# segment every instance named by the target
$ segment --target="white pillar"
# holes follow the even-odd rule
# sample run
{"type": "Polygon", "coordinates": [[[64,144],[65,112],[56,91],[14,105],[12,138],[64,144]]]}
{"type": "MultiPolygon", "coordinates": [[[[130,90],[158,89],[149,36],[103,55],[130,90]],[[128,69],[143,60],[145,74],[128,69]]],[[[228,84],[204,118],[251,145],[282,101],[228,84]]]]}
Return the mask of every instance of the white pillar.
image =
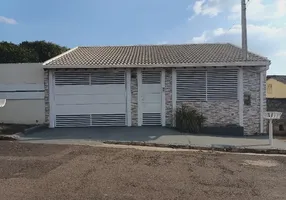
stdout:
{"type": "Polygon", "coordinates": [[[238,92],[239,108],[239,125],[242,126],[243,126],[243,118],[244,102],[244,90],[243,86],[244,88],[243,79],[244,79],[243,76],[243,67],[241,67],[240,69],[239,67],[238,78],[238,92]]]}
{"type": "Polygon", "coordinates": [[[172,119],[173,123],[172,126],[175,127],[176,122],[175,117],[176,113],[177,101],[177,77],[176,68],[173,68],[172,71],[172,110],[173,108],[172,113],[172,119]]]}
{"type": "Polygon", "coordinates": [[[54,128],[55,126],[55,116],[54,109],[55,105],[54,104],[55,100],[54,97],[55,99],[54,88],[54,74],[50,69],[48,72],[49,81],[48,79],[49,83],[48,82],[49,86],[48,85],[49,92],[49,107],[50,105],[49,112],[49,128],[54,128]]]}
{"type": "Polygon", "coordinates": [[[126,76],[126,93],[127,99],[126,97],[127,101],[127,126],[129,126],[129,128],[132,124],[132,120],[131,105],[131,70],[129,69],[127,69],[126,76]]]}
{"type": "Polygon", "coordinates": [[[264,92],[264,72],[261,72],[260,75],[260,133],[263,133],[264,125],[263,113],[264,111],[264,97],[265,99],[264,92]]]}
{"type": "Polygon", "coordinates": [[[163,127],[166,126],[166,108],[165,93],[165,69],[162,69],[161,76],[161,82],[162,92],[161,99],[162,97],[161,102],[161,122],[163,127]]]}
{"type": "Polygon", "coordinates": [[[269,143],[272,147],[273,145],[273,126],[272,119],[270,119],[269,122],[269,143]]]}

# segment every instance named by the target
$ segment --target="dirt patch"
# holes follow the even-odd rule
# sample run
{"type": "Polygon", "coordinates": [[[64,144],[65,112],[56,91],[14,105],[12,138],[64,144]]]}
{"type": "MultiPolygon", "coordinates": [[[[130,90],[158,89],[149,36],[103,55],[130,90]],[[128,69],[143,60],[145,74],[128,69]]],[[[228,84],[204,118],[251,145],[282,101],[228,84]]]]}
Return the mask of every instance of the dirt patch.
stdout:
{"type": "Polygon", "coordinates": [[[6,153],[11,155],[0,156],[0,200],[10,200],[27,199],[32,200],[41,199],[45,200],[60,199],[74,200],[79,199],[112,199],[116,200],[141,199],[197,199],[202,200],[215,199],[255,199],[259,200],[270,199],[283,199],[286,195],[285,169],[286,157],[276,157],[253,155],[191,151],[174,152],[162,151],[149,151],[133,149],[61,145],[50,145],[28,144],[13,142],[3,142],[0,147],[4,146],[0,151],[2,155],[6,153]],[[270,168],[249,164],[245,165],[246,161],[253,161],[247,163],[280,163],[270,168]]]}
{"type": "Polygon", "coordinates": [[[8,156],[6,157],[13,156],[25,157],[36,156],[46,156],[59,153],[67,148],[68,148],[68,146],[62,145],[52,145],[52,146],[41,144],[23,144],[16,141],[0,141],[0,156],[8,156]]]}
{"type": "Polygon", "coordinates": [[[38,178],[46,174],[50,171],[54,169],[62,164],[62,162],[58,161],[50,161],[30,160],[2,160],[0,163],[0,179],[17,178],[38,178]],[[4,170],[5,166],[9,166],[9,170],[4,170]]]}
{"type": "Polygon", "coordinates": [[[273,160],[245,160],[244,163],[248,165],[258,166],[263,167],[275,167],[279,165],[279,163],[273,160]]]}

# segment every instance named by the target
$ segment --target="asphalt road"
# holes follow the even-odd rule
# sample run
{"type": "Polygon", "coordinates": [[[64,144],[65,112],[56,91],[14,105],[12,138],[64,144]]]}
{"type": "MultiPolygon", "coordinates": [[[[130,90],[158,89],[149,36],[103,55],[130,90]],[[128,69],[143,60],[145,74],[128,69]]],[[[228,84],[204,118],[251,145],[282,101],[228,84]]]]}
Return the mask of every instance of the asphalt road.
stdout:
{"type": "Polygon", "coordinates": [[[146,151],[134,149],[63,145],[29,144],[2,141],[0,145],[0,200],[18,200],[23,199],[34,200],[38,199],[45,200],[62,199],[77,200],[81,199],[86,200],[114,199],[118,200],[141,199],[197,199],[201,200],[208,199],[285,199],[286,195],[286,157],[261,156],[253,155],[187,151],[183,152],[173,151],[146,151]]]}

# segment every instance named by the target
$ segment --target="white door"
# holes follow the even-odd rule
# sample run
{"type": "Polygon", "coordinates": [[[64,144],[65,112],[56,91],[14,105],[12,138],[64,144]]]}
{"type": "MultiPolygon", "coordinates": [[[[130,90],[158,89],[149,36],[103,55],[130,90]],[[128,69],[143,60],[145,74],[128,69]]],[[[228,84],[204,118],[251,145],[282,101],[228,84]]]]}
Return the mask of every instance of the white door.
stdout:
{"type": "Polygon", "coordinates": [[[143,125],[161,125],[161,107],[162,109],[161,102],[162,95],[161,93],[162,89],[161,82],[161,71],[149,70],[143,70],[142,73],[142,113],[143,125]]]}
{"type": "Polygon", "coordinates": [[[56,127],[76,127],[99,126],[126,126],[126,96],[125,73],[124,71],[117,71],[105,70],[107,71],[83,72],[55,72],[55,80],[54,91],[55,97],[54,102],[55,124],[56,127]]]}

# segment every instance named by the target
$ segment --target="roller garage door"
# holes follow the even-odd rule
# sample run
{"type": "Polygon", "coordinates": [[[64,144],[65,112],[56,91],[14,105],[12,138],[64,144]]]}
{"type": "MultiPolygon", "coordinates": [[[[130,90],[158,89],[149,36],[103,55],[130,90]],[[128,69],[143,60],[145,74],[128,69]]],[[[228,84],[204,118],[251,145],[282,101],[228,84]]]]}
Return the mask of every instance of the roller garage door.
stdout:
{"type": "Polygon", "coordinates": [[[125,71],[117,71],[105,70],[107,71],[83,72],[55,72],[54,85],[54,93],[55,97],[54,101],[55,125],[57,127],[77,127],[100,126],[126,126],[126,96],[125,71]]]}

